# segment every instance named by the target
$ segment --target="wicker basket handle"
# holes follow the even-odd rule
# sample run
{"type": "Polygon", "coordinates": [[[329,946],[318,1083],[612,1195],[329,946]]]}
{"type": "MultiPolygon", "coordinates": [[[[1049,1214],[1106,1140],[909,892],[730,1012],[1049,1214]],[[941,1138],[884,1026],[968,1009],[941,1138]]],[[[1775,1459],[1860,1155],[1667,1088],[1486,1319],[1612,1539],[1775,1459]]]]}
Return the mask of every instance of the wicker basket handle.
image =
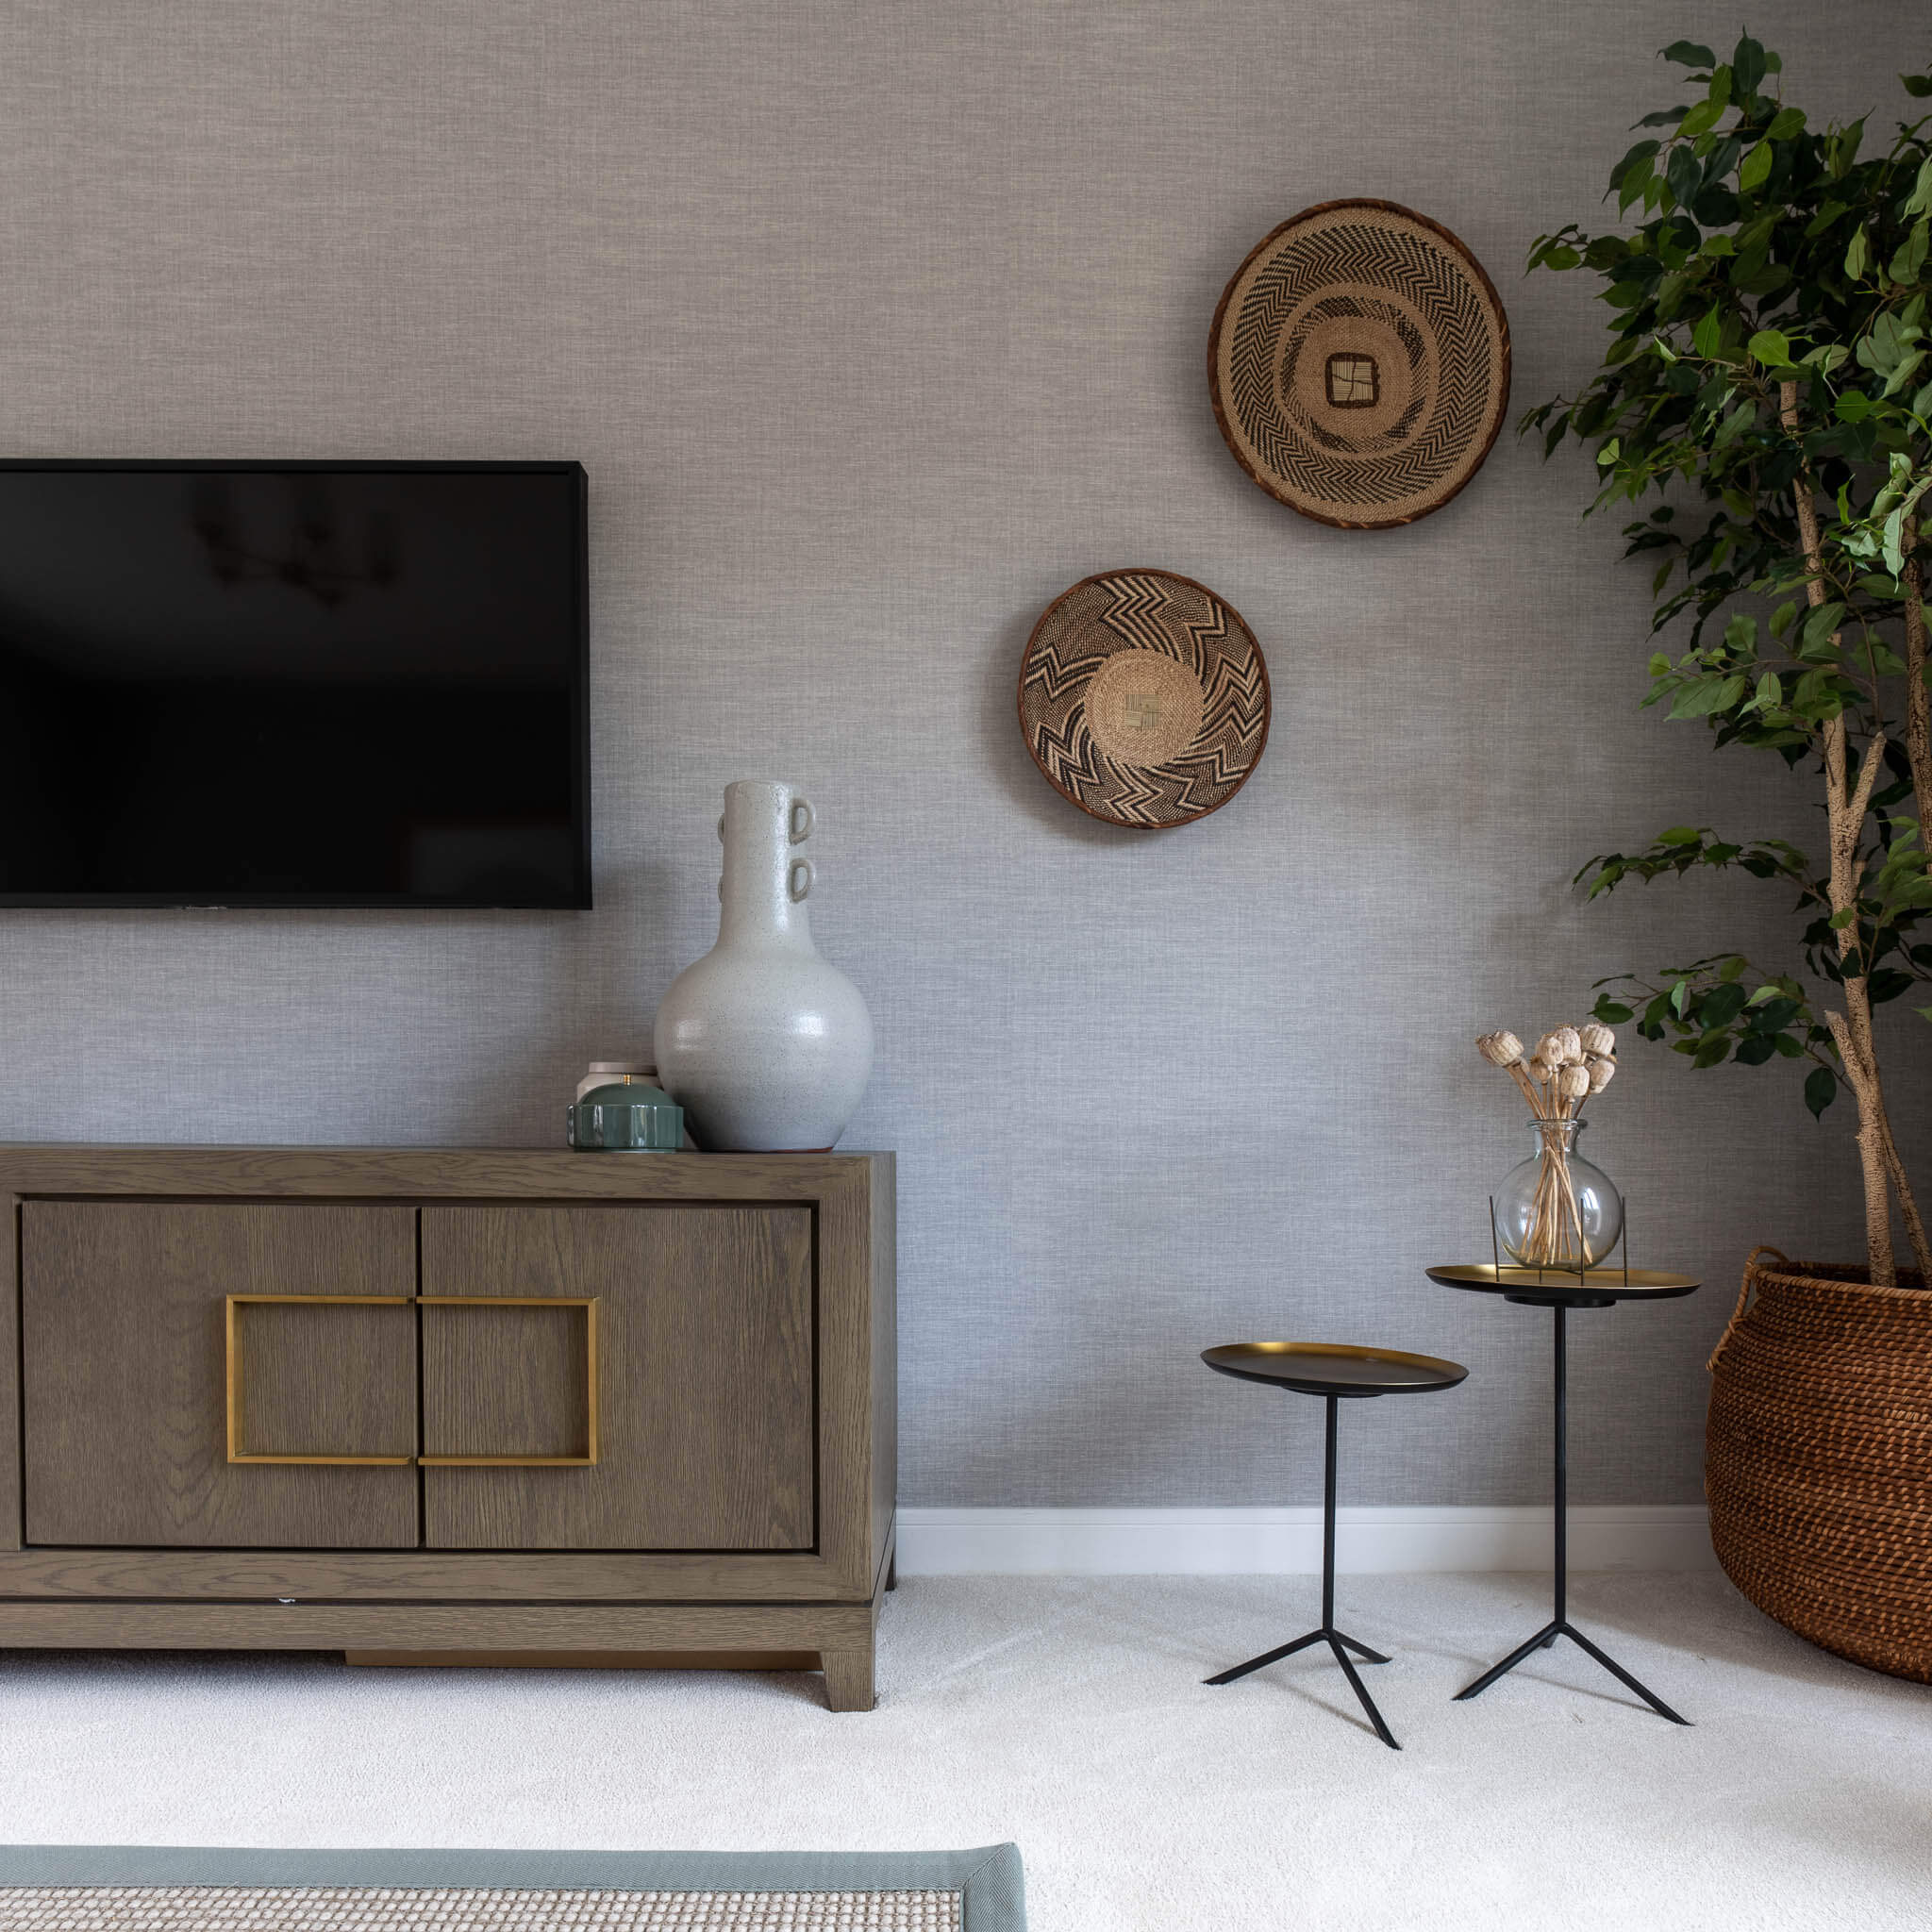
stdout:
{"type": "Polygon", "coordinates": [[[1760,1257],[1769,1256],[1789,1267],[1790,1258],[1774,1246],[1762,1244],[1753,1250],[1747,1259],[1736,1307],[1706,1365],[1707,1373],[1714,1373],[1721,1357],[1745,1310],[1756,1268],[1760,1257]]]}

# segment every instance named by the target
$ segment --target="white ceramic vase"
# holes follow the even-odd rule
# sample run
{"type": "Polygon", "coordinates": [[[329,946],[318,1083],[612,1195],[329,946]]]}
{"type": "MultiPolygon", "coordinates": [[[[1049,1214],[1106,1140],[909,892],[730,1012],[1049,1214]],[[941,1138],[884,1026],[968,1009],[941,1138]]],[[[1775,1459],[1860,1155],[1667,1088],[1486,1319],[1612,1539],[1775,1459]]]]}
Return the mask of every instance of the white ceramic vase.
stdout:
{"type": "Polygon", "coordinates": [[[744,780],[728,785],[719,832],[724,847],[719,937],[711,951],[682,973],[665,994],[655,1018],[654,1040],[659,1083],[685,1110],[697,1145],[708,1151],[795,1151],[826,1149],[835,1144],[863,1096],[872,1067],[874,1037],[865,1003],[851,980],[819,955],[811,938],[807,904],[814,869],[795,849],[811,835],[815,814],[795,787],[781,782],[744,780]]]}

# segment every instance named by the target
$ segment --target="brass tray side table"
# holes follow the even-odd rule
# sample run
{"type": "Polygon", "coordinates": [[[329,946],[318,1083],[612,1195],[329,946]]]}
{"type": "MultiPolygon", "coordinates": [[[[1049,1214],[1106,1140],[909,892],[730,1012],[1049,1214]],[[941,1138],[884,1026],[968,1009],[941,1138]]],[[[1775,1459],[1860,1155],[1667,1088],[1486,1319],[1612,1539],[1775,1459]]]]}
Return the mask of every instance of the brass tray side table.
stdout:
{"type": "Polygon", "coordinates": [[[1222,1345],[1202,1352],[1202,1360],[1218,1373],[1325,1398],[1325,1430],[1322,1620],[1318,1627],[1289,1642],[1205,1680],[1209,1685],[1225,1685],[1317,1643],[1327,1642],[1381,1740],[1391,1749],[1400,1749],[1356,1670],[1349,1652],[1374,1665],[1391,1659],[1339,1630],[1334,1623],[1338,1412],[1340,1399],[1435,1391],[1457,1386],[1469,1373],[1462,1365],[1432,1357],[1356,1345],[1286,1342],[1251,1342],[1222,1345]]]}
{"type": "Polygon", "coordinates": [[[1534,1653],[1552,1646],[1565,1635],[1662,1717],[1682,1726],[1690,1724],[1576,1628],[1567,1617],[1567,1313],[1574,1308],[1607,1308],[1621,1301],[1656,1301],[1678,1298],[1693,1292],[1701,1284],[1695,1277],[1614,1266],[1576,1272],[1491,1264],[1436,1265],[1426,1271],[1432,1282],[1464,1291],[1498,1294],[1514,1305],[1552,1308],[1554,1315],[1554,1387],[1553,1473],[1554,1510],[1553,1615],[1547,1624],[1457,1694],[1457,1701],[1472,1700],[1534,1653]]]}

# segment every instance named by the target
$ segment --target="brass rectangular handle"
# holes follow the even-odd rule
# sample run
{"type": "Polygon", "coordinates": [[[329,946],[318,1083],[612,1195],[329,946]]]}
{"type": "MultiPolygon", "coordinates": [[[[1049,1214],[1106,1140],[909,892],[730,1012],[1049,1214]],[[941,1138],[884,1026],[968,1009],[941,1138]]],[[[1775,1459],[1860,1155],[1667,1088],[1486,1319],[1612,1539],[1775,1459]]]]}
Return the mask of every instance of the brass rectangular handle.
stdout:
{"type": "Polygon", "coordinates": [[[226,1460],[232,1464],[318,1465],[340,1466],[408,1466],[416,1459],[409,1456],[341,1456],[248,1452],[242,1448],[242,1363],[238,1328],[238,1307],[246,1305],[349,1306],[408,1306],[411,1297],[366,1295],[308,1295],[248,1293],[225,1296],[225,1378],[226,1419],[226,1460]]]}
{"type": "Polygon", "coordinates": [[[417,1459],[423,1467],[576,1468],[596,1466],[599,1459],[599,1399],[598,1298],[477,1296],[424,1296],[416,1298],[421,1307],[576,1308],[585,1311],[587,1357],[585,1452],[578,1456],[546,1457],[514,1456],[451,1456],[420,1454],[417,1459]]]}

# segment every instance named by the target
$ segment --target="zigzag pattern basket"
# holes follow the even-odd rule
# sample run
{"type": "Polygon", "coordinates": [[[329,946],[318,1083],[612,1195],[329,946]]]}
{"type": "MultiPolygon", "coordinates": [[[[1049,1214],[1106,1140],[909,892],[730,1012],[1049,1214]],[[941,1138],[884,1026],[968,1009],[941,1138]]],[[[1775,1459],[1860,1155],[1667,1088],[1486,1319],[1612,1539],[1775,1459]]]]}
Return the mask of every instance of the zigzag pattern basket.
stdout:
{"type": "Polygon", "coordinates": [[[1709,1360],[1713,1383],[1707,1424],[1706,1478],[1712,1538],[1723,1568],[1744,1595],[1767,1614],[1821,1648],[1890,1674],[1932,1684],[1932,1297],[1918,1275],[1902,1270],[1898,1288],[1874,1288],[1852,1267],[1790,1262],[1774,1249],[1758,1248],[1748,1260],[1737,1312],[1709,1360]]]}
{"type": "Polygon", "coordinates": [[[1203,584],[1164,569],[1140,568],[1089,576],[1054,600],[1035,626],[1023,658],[1018,693],[1020,723],[1038,767],[1057,791],[1090,815],[1135,830],[1157,830],[1188,823],[1220,808],[1242,788],[1265,749],[1271,712],[1267,672],[1259,645],[1240,614],[1203,584]]]}

